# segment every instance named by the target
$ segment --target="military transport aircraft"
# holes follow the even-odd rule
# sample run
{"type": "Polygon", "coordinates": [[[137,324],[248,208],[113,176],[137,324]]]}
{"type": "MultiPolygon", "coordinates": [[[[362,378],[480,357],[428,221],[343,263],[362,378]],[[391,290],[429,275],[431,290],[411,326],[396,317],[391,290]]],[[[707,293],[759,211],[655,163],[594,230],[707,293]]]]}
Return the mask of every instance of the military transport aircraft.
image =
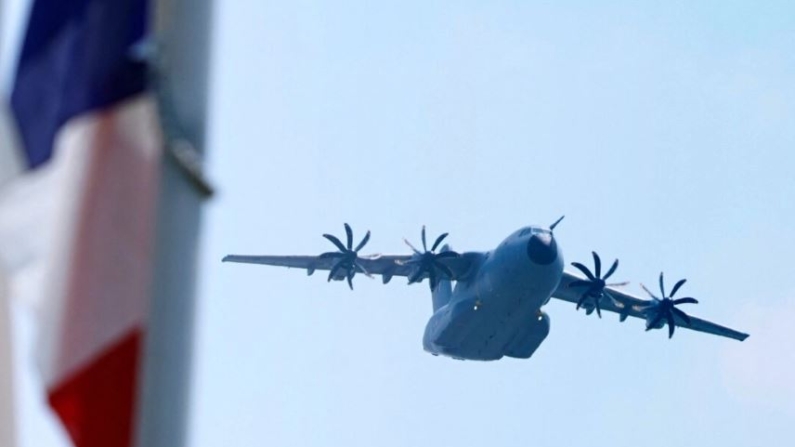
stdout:
{"type": "Polygon", "coordinates": [[[548,335],[550,327],[549,316],[540,309],[552,298],[568,301],[584,308],[589,315],[595,310],[600,318],[602,310],[618,313],[622,322],[629,316],[646,319],[646,331],[662,328],[667,324],[670,339],[676,326],[744,341],[749,335],[686,314],[676,306],[697,302],[693,297],[673,298],[686,280],[679,280],[667,294],[663,274],[659,276],[660,295],[656,295],[643,286],[652,300],[641,299],[615,288],[627,283],[606,283],[619,266],[616,259],[602,277],[601,258],[593,251],[594,271],[577,262],[571,264],[582,276],[563,271],[564,261],[553,231],[562,217],[548,228],[532,226],[519,229],[490,251],[456,253],[446,245],[436,252],[448,233],[440,235],[428,250],[424,225],[421,232],[422,252],[405,240],[414,253],[407,255],[375,255],[363,256],[358,253],[370,239],[370,231],[354,248],[352,228],[346,223],[346,244],[330,234],[323,234],[338,250],[314,256],[255,256],[229,255],[223,258],[224,262],[251,263],[306,269],[310,276],[317,270],[329,270],[328,280],[345,280],[353,290],[352,278],[359,272],[368,276],[381,275],[385,284],[395,276],[407,276],[409,285],[428,280],[432,296],[433,314],[426,327],[423,342],[424,349],[435,355],[446,355],[457,359],[496,360],[504,357],[529,358],[548,335]]]}

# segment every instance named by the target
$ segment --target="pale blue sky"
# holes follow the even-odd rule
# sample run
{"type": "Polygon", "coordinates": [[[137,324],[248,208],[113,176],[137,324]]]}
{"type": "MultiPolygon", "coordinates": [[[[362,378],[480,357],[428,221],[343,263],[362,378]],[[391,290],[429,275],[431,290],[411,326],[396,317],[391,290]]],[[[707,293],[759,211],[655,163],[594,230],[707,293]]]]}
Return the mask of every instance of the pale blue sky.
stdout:
{"type": "MultiPolygon", "coordinates": [[[[782,445],[795,415],[794,285],[790,283],[795,221],[795,8],[788,2],[658,2],[611,2],[594,7],[590,2],[415,2],[217,1],[207,168],[219,191],[205,214],[191,429],[191,446],[268,445],[291,446],[593,445],[782,445]],[[358,239],[368,228],[374,235],[364,252],[406,253],[401,237],[417,240],[422,223],[435,235],[446,230],[456,250],[488,250],[521,225],[552,223],[561,213],[568,216],[555,233],[567,261],[589,261],[591,249],[622,262],[616,276],[637,293],[639,282],[653,283],[662,269],[670,279],[689,278],[683,292],[701,301],[688,312],[751,333],[745,343],[679,330],[672,341],[661,330],[644,334],[642,321],[619,323],[616,315],[587,317],[567,303],[550,303],[551,334],[530,361],[457,362],[422,352],[421,336],[432,307],[427,288],[356,277],[355,290],[300,271],[219,263],[225,253],[316,254],[331,248],[321,233],[342,234],[342,222],[350,222],[358,239]]],[[[58,432],[30,401],[40,398],[32,363],[23,360],[22,446],[58,445],[58,432]]],[[[23,321],[16,330],[29,339],[29,329],[23,321]]]]}

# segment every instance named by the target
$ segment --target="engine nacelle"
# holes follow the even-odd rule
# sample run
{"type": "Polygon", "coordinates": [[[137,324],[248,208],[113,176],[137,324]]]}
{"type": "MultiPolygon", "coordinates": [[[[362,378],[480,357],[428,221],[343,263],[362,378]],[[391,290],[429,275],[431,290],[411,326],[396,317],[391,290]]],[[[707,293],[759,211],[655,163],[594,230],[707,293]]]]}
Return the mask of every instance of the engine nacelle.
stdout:
{"type": "MultiPolygon", "coordinates": [[[[645,320],[646,322],[646,327],[648,328],[652,322],[656,314],[656,313],[650,310],[646,312],[645,320]]],[[[665,318],[661,318],[653,328],[656,329],[660,329],[664,327],[666,323],[666,319],[665,318]]]]}

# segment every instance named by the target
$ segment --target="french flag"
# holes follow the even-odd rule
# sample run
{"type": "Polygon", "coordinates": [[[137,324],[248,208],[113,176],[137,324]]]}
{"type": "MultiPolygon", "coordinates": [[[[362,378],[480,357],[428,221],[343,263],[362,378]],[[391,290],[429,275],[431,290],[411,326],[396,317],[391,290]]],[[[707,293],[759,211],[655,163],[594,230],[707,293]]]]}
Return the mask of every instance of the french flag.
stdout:
{"type": "Polygon", "coordinates": [[[133,446],[148,304],[152,285],[157,194],[163,143],[154,96],[147,89],[147,67],[138,50],[147,37],[148,2],[144,0],[34,0],[12,88],[7,133],[13,134],[16,144],[0,144],[0,226],[0,275],[5,276],[6,293],[32,305],[38,324],[37,357],[49,403],[77,447],[133,446]]]}

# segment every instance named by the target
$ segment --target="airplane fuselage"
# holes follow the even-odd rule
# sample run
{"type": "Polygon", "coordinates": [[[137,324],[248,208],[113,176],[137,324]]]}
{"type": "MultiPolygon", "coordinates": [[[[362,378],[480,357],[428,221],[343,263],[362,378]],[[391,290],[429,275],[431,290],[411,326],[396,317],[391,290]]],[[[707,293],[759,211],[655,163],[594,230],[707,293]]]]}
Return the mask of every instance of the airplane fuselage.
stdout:
{"type": "Polygon", "coordinates": [[[423,339],[424,349],[430,353],[459,359],[496,360],[503,357],[530,358],[549,334],[551,320],[541,309],[552,297],[575,304],[590,314],[594,309],[599,317],[604,310],[618,313],[622,322],[629,317],[646,319],[646,330],[662,328],[667,323],[669,339],[673,334],[675,327],[682,327],[743,341],[750,335],[695,317],[689,316],[675,306],[679,304],[694,304],[698,301],[692,297],[672,298],[686,280],[679,280],[669,292],[665,291],[663,274],[659,273],[660,297],[648,291],[652,299],[643,299],[616,288],[627,283],[606,283],[618,266],[617,258],[602,276],[600,257],[593,251],[594,271],[577,262],[571,264],[583,275],[563,271],[564,259],[552,232],[563,217],[548,227],[525,227],[511,234],[496,249],[486,252],[467,251],[462,253],[454,252],[446,245],[437,250],[448,233],[438,236],[428,247],[425,228],[421,231],[422,252],[407,242],[414,254],[404,255],[359,255],[360,251],[370,238],[370,231],[354,247],[352,228],[345,223],[346,243],[331,234],[322,235],[337,249],[317,256],[227,255],[221,261],[305,269],[309,276],[317,270],[328,271],[327,281],[346,281],[351,290],[355,274],[380,275],[384,285],[395,277],[406,277],[410,285],[426,280],[432,291],[433,314],[427,324],[423,339]]]}
{"type": "MultiPolygon", "coordinates": [[[[539,309],[548,301],[560,281],[563,271],[563,258],[552,233],[548,230],[536,227],[527,227],[514,232],[495,249],[482,254],[480,261],[466,277],[458,280],[447,302],[436,309],[426,327],[423,342],[425,350],[436,355],[444,355],[460,359],[485,360],[496,360],[506,356],[521,358],[529,358],[549,333],[549,317],[539,309]]],[[[440,287],[450,287],[450,283],[442,283],[440,287]]]]}

